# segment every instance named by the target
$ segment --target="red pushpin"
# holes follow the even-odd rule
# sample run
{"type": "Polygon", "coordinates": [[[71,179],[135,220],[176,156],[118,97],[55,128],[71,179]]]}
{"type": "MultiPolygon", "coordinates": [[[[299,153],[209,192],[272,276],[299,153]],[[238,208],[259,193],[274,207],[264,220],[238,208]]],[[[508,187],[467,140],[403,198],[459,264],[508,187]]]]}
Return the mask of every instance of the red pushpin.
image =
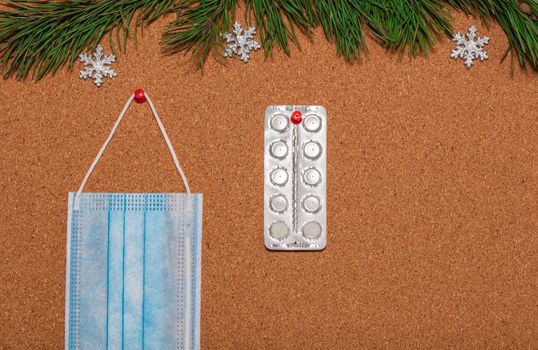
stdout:
{"type": "Polygon", "coordinates": [[[293,124],[297,125],[301,123],[302,119],[302,113],[299,111],[294,111],[291,116],[290,119],[293,124]]]}
{"type": "Polygon", "coordinates": [[[136,89],[134,93],[134,99],[137,103],[141,104],[145,102],[146,102],[146,97],[143,89],[136,89]]]}

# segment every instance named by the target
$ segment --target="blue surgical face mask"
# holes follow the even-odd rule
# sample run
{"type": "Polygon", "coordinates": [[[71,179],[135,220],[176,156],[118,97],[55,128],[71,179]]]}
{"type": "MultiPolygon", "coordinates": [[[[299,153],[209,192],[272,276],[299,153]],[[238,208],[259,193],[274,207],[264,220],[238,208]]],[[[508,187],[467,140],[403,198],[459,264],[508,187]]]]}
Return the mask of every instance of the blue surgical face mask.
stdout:
{"type": "Polygon", "coordinates": [[[79,188],[78,192],[69,194],[68,217],[68,234],[66,300],[66,326],[65,349],[105,349],[199,349],[200,282],[202,199],[202,194],[191,194],[185,177],[163,126],[150,99],[146,96],[188,193],[82,193],[85,184],[133,99],[130,98],[79,188]]]}

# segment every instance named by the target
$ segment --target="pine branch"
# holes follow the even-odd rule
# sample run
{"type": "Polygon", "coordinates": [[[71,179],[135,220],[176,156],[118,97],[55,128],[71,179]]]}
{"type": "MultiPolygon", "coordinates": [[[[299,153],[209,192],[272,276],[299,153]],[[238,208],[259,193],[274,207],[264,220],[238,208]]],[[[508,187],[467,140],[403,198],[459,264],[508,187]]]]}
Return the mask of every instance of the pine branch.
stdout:
{"type": "MultiPolygon", "coordinates": [[[[131,36],[136,40],[136,29],[150,23],[163,14],[172,11],[177,13],[177,18],[169,24],[162,38],[163,51],[170,53],[191,53],[198,66],[202,66],[211,51],[219,54],[224,45],[221,34],[230,30],[234,19],[237,0],[90,0],[20,1],[8,1],[9,10],[0,10],[0,64],[4,69],[4,79],[13,76],[22,79],[31,73],[36,80],[54,72],[67,63],[70,70],[81,51],[94,46],[108,33],[114,51],[113,32],[119,46],[124,50],[127,39],[131,36]]],[[[487,24],[490,19],[496,20],[507,34],[512,54],[523,68],[530,66],[538,71],[538,0],[527,0],[524,12],[515,0],[275,0],[245,0],[247,20],[253,15],[265,54],[269,55],[275,45],[289,55],[291,42],[299,47],[296,29],[309,36],[312,29],[320,24],[328,40],[335,42],[338,54],[350,61],[359,59],[366,50],[365,28],[386,48],[402,52],[407,50],[410,55],[426,54],[441,35],[452,36],[452,30],[449,20],[451,7],[480,18],[487,24]]]]}
{"type": "MultiPolygon", "coordinates": [[[[115,29],[118,44],[125,50],[125,44],[130,34],[131,22],[135,19],[134,28],[150,23],[162,14],[171,10],[174,0],[71,0],[50,2],[42,1],[10,1],[6,4],[11,10],[0,10],[0,63],[4,68],[4,79],[14,75],[19,79],[25,78],[30,72],[37,81],[47,74],[55,72],[67,62],[70,69],[81,51],[89,47],[94,48],[105,34],[115,29]]],[[[114,49],[113,41],[111,36],[111,43],[114,49]]]]}
{"type": "Polygon", "coordinates": [[[360,58],[362,51],[366,49],[365,40],[363,29],[365,16],[369,7],[369,1],[359,1],[320,0],[316,2],[316,23],[320,23],[326,36],[329,41],[335,41],[338,55],[343,55],[347,60],[352,61],[360,58]]]}
{"type": "MultiPolygon", "coordinates": [[[[247,18],[253,12],[265,55],[269,54],[275,42],[286,54],[290,54],[289,41],[300,47],[295,32],[296,27],[308,35],[313,27],[321,25],[328,40],[336,42],[337,53],[349,61],[357,60],[366,49],[364,27],[368,27],[371,34],[384,46],[390,50],[407,51],[412,56],[429,53],[429,49],[437,43],[439,37],[443,35],[450,37],[454,34],[450,22],[450,6],[480,17],[486,24],[491,17],[498,21],[507,34],[511,47],[517,56],[522,67],[531,66],[538,70],[538,23],[519,10],[515,0],[375,0],[245,0],[247,13],[247,18]]],[[[206,19],[211,18],[211,13],[219,11],[217,3],[228,3],[224,0],[223,1],[190,1],[191,4],[200,3],[199,7],[189,8],[187,13],[177,17],[184,19],[171,26],[165,37],[165,43],[174,43],[172,52],[189,51],[200,46],[204,50],[193,50],[199,66],[203,64],[210,51],[220,43],[218,33],[229,30],[232,20],[227,19],[228,27],[217,21],[217,30],[205,29],[213,34],[205,37],[198,22],[198,28],[190,28],[196,21],[188,22],[187,17],[195,18],[199,15],[206,19]]],[[[538,11],[536,0],[527,0],[536,15],[538,11]]],[[[232,4],[228,4],[226,8],[228,13],[232,4]]],[[[223,14],[218,12],[217,19],[223,14]]]]}
{"type": "Polygon", "coordinates": [[[194,59],[200,68],[207,58],[212,49],[216,47],[222,47],[222,40],[221,33],[229,30],[232,25],[232,21],[235,16],[236,0],[211,0],[201,1],[187,0],[181,2],[177,8],[177,16],[176,20],[169,24],[162,38],[163,50],[168,53],[173,53],[182,52],[186,53],[191,52],[194,59]]]}
{"type": "Polygon", "coordinates": [[[312,1],[306,0],[245,0],[247,14],[253,13],[256,20],[257,28],[266,57],[269,55],[275,43],[288,55],[290,54],[289,43],[288,39],[300,48],[300,44],[295,33],[295,27],[299,28],[305,35],[310,36],[314,17],[314,9],[312,1]]]}
{"type": "Polygon", "coordinates": [[[381,38],[381,44],[391,50],[396,50],[402,53],[407,50],[410,56],[415,56],[429,53],[429,48],[436,44],[439,36],[443,34],[448,36],[452,33],[449,18],[449,9],[441,0],[425,0],[421,1],[413,0],[383,1],[383,5],[372,7],[371,17],[370,22],[380,26],[386,32],[387,38],[381,38]]]}

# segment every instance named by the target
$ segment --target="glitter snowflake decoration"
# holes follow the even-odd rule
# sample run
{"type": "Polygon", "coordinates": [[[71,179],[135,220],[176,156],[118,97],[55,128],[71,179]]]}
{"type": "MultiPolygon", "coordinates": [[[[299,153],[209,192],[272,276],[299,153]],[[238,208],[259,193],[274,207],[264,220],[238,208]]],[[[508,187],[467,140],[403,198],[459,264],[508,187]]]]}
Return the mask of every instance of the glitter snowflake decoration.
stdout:
{"type": "Polygon", "coordinates": [[[467,68],[471,68],[476,58],[482,61],[488,58],[487,53],[483,50],[484,46],[488,44],[489,40],[488,36],[480,37],[476,36],[477,29],[473,24],[469,29],[467,34],[463,35],[459,32],[455,34],[452,40],[456,43],[456,48],[452,50],[451,58],[457,59],[462,58],[467,68]]]}
{"type": "Polygon", "coordinates": [[[240,60],[244,62],[248,62],[250,58],[249,53],[252,51],[257,50],[261,48],[260,44],[254,40],[254,36],[256,33],[255,27],[250,27],[246,30],[243,29],[240,23],[236,21],[233,26],[234,28],[232,33],[225,33],[222,35],[225,40],[228,47],[225,49],[224,54],[225,57],[232,57],[234,54],[240,56],[240,60]]]}
{"type": "Polygon", "coordinates": [[[101,86],[103,82],[102,78],[107,77],[111,78],[116,76],[116,72],[111,68],[111,63],[115,61],[116,58],[115,55],[104,55],[102,46],[100,44],[96,46],[96,50],[93,54],[81,53],[79,56],[80,61],[85,65],[84,69],[80,71],[80,78],[83,79],[92,78],[97,86],[101,86]]]}

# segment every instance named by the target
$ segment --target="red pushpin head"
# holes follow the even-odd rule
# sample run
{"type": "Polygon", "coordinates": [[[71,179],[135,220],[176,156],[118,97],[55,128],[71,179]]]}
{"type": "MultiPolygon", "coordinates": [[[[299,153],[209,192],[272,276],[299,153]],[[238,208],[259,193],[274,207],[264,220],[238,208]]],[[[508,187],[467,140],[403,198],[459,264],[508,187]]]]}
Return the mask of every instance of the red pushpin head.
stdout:
{"type": "Polygon", "coordinates": [[[294,111],[291,116],[290,119],[292,123],[296,125],[301,123],[302,119],[302,113],[299,111],[294,111]]]}
{"type": "Polygon", "coordinates": [[[134,98],[137,103],[141,104],[145,102],[146,102],[146,97],[143,89],[136,89],[134,93],[134,98]]]}

